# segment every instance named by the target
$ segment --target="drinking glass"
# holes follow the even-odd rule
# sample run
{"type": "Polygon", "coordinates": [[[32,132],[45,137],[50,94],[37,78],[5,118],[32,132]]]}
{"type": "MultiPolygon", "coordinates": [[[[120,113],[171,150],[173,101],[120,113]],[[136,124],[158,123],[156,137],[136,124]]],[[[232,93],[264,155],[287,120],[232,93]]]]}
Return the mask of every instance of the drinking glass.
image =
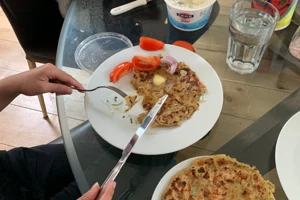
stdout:
{"type": "Polygon", "coordinates": [[[229,33],[229,38],[226,62],[231,69],[241,74],[251,73],[257,69],[267,46],[269,40],[280,17],[277,9],[270,3],[260,0],[253,0],[250,2],[247,0],[239,0],[233,4],[230,14],[229,33]]]}

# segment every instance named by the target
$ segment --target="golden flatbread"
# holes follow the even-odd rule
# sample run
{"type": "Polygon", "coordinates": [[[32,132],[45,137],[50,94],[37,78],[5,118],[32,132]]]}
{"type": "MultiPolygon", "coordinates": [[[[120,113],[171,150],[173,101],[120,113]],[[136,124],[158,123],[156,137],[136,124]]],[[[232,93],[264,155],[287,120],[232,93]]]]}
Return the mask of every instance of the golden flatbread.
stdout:
{"type": "Polygon", "coordinates": [[[125,99],[127,108],[128,107],[125,111],[126,112],[127,112],[136,104],[138,100],[137,99],[137,95],[133,95],[129,96],[126,96],[125,99]]]}
{"type": "Polygon", "coordinates": [[[214,155],[200,158],[193,162],[191,166],[177,173],[172,179],[166,190],[162,196],[161,200],[274,200],[273,194],[275,191],[275,187],[271,182],[264,180],[257,169],[246,164],[241,163],[236,160],[225,155],[214,155]]]}
{"type": "Polygon", "coordinates": [[[160,110],[155,120],[152,125],[153,127],[162,126],[179,126],[181,122],[190,118],[195,111],[199,109],[200,100],[200,96],[206,92],[206,88],[202,82],[200,81],[195,72],[188,67],[185,63],[181,62],[180,61],[174,74],[168,73],[169,65],[165,64],[161,64],[156,70],[148,72],[134,71],[134,75],[131,81],[138,94],[144,97],[142,103],[143,107],[146,112],[141,114],[137,119],[141,123],[148,112],[163,95],[168,94],[168,98],[160,110]],[[165,80],[163,84],[157,86],[153,81],[155,76],[159,76],[160,78],[165,80]]]}

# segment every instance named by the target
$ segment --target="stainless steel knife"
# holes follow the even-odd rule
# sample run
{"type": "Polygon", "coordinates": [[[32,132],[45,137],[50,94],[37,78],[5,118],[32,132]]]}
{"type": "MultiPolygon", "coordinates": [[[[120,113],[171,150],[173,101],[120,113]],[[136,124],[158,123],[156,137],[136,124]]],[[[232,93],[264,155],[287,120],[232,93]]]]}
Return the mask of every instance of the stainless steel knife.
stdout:
{"type": "Polygon", "coordinates": [[[146,3],[152,0],[137,0],[132,2],[131,2],[120,6],[115,8],[111,9],[110,13],[115,16],[116,15],[118,15],[124,13],[137,7],[142,6],[148,4],[146,3]]]}
{"type": "Polygon", "coordinates": [[[102,188],[96,199],[99,200],[101,197],[105,189],[105,187],[109,182],[114,181],[123,166],[131,153],[133,148],[146,131],[147,129],[155,118],[158,112],[168,97],[168,95],[165,95],[158,100],[158,101],[149,112],[136,132],[133,136],[128,144],[125,148],[122,153],[122,156],[105,181],[104,182],[101,187],[102,188]]]}

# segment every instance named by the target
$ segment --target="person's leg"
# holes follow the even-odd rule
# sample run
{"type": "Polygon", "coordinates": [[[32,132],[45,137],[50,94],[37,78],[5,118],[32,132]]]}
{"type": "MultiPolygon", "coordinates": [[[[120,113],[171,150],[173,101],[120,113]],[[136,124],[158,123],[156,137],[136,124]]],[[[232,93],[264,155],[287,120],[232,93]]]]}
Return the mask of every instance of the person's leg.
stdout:
{"type": "Polygon", "coordinates": [[[81,195],[81,194],[76,183],[77,182],[72,182],[72,183],[68,185],[68,186],[64,188],[59,192],[52,197],[51,200],[73,200],[78,199],[81,195]]]}
{"type": "Polygon", "coordinates": [[[24,195],[23,197],[22,187],[15,176],[11,170],[8,170],[9,166],[7,166],[5,161],[7,160],[6,151],[0,151],[0,198],[1,200],[4,199],[4,200],[9,199],[15,199],[22,200],[27,198],[24,195]]]}
{"type": "MultiPolygon", "coordinates": [[[[65,147],[61,144],[57,145],[44,145],[31,148],[19,148],[13,149],[7,152],[9,162],[11,166],[13,171],[21,182],[25,186],[35,199],[47,199],[54,196],[74,181],[74,178],[68,162],[68,160],[64,148],[65,147]]],[[[71,198],[64,198],[67,199],[74,199],[73,196],[80,196],[80,193],[75,183],[76,189],[69,191],[75,194],[69,194],[71,198]]]]}

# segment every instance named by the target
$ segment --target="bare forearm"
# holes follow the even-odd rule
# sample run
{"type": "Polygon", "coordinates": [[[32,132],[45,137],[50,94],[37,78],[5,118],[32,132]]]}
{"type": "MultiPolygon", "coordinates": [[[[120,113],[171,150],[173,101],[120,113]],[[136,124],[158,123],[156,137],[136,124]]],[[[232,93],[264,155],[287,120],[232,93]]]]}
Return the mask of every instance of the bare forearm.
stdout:
{"type": "Polygon", "coordinates": [[[76,80],[73,77],[52,65],[53,64],[46,64],[42,66],[35,69],[24,72],[8,77],[4,79],[0,80],[0,112],[12,101],[20,94],[31,96],[39,95],[45,93],[49,92],[54,93],[61,95],[72,94],[72,89],[68,86],[73,86],[77,88],[84,89],[84,87],[76,80]],[[53,80],[51,79],[66,83],[67,85],[52,83],[48,80],[53,80]]]}
{"type": "Polygon", "coordinates": [[[11,76],[0,80],[0,111],[1,111],[11,102],[19,95],[19,84],[17,83],[17,79],[15,78],[16,74],[15,76],[11,76]]]}

